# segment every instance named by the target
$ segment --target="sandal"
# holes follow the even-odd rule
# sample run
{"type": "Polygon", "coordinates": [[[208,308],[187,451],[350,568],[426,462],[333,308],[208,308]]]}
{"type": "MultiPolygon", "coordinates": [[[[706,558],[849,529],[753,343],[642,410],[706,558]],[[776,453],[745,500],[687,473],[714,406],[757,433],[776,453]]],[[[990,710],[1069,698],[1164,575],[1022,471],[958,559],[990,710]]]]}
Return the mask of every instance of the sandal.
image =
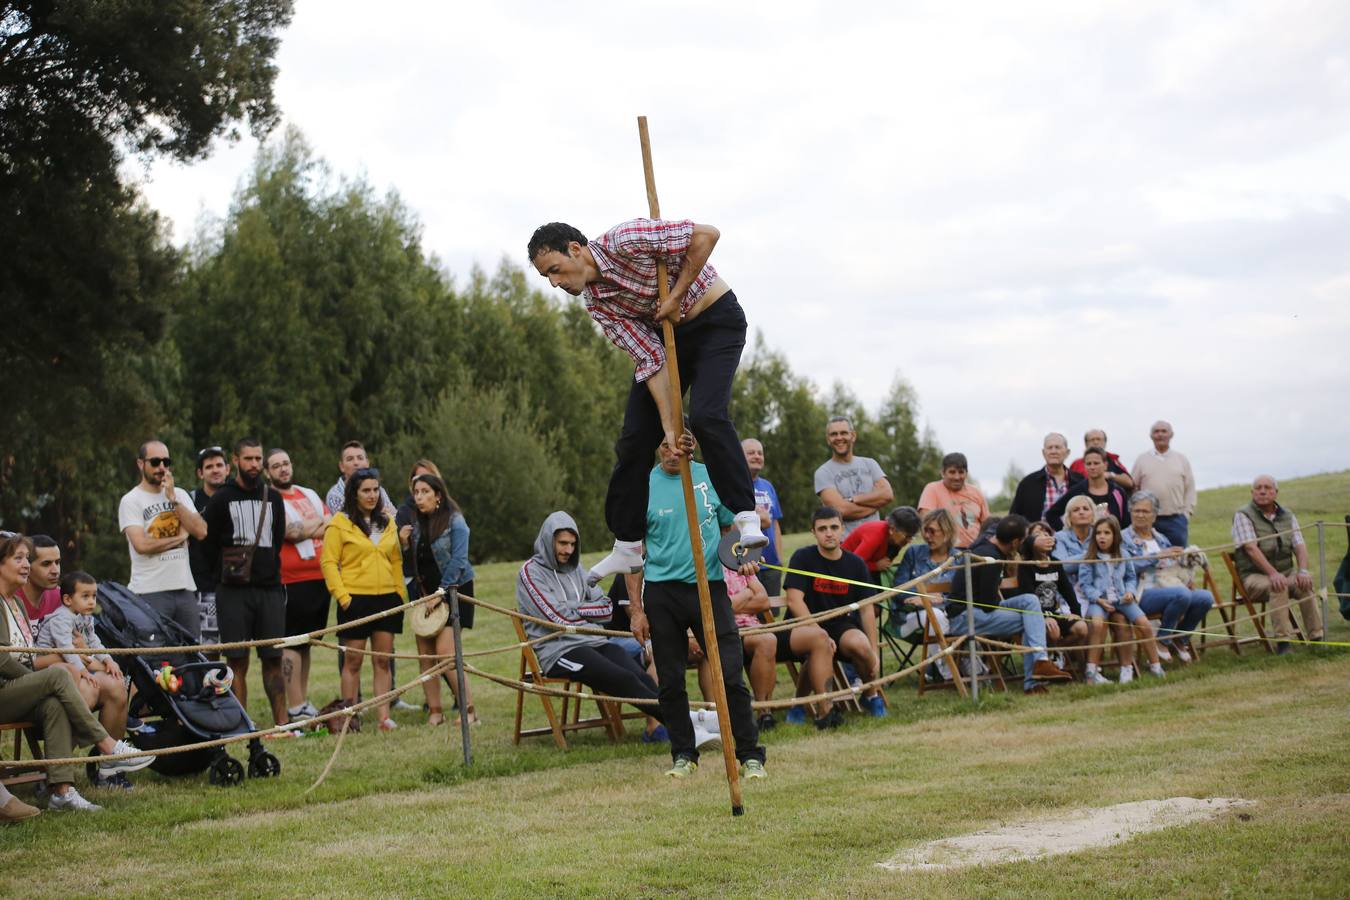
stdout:
{"type": "MultiPolygon", "coordinates": [[[[481,725],[482,721],[475,711],[473,704],[469,704],[466,711],[467,716],[467,720],[470,725],[481,725]]],[[[454,723],[456,725],[461,725],[461,716],[456,716],[454,723]]]]}
{"type": "Polygon", "coordinates": [[[427,724],[433,727],[443,725],[445,722],[445,718],[441,711],[437,710],[431,712],[428,717],[427,724]]]}

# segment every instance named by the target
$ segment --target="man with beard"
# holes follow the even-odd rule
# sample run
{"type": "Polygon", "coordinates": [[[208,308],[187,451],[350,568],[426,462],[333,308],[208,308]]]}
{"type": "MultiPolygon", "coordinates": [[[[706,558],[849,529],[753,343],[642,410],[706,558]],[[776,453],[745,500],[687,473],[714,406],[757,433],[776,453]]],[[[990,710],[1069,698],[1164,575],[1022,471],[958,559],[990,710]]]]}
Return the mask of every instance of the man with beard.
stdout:
{"type": "MultiPolygon", "coordinates": [[[[222,643],[279,638],[285,635],[286,596],[281,581],[280,551],[286,536],[286,508],[280,492],[271,490],[262,478],[263,456],[261,443],[255,438],[242,438],[234,446],[233,461],[238,474],[214,493],[203,514],[208,527],[205,547],[211,560],[219,563],[220,582],[217,591],[217,612],[222,643]],[[231,576],[223,558],[226,548],[252,548],[248,564],[237,576],[231,576]]],[[[256,648],[262,666],[263,684],[277,725],[289,722],[279,646],[261,646],[256,648]]],[[[247,706],[248,647],[223,652],[233,672],[233,690],[242,705],[247,706]]]]}
{"type": "Polygon", "coordinates": [[[165,444],[151,439],[141,446],[136,460],[141,482],[123,496],[119,505],[119,527],[127,538],[131,563],[129,588],[167,618],[172,619],[189,632],[194,642],[199,641],[201,632],[196,587],[190,568],[186,542],[190,536],[201,539],[207,535],[207,526],[186,491],[175,486],[171,468],[172,462],[165,444]]]}
{"type": "MultiPolygon", "coordinates": [[[[196,585],[203,644],[219,643],[216,608],[217,575],[199,539],[193,537],[188,543],[191,572],[196,585]]],[[[197,455],[197,474],[201,486],[190,493],[196,512],[202,513],[211,497],[228,479],[231,471],[230,464],[222,447],[212,446],[200,450],[197,455]]],[[[214,659],[219,655],[211,652],[210,657],[214,659]]]]}

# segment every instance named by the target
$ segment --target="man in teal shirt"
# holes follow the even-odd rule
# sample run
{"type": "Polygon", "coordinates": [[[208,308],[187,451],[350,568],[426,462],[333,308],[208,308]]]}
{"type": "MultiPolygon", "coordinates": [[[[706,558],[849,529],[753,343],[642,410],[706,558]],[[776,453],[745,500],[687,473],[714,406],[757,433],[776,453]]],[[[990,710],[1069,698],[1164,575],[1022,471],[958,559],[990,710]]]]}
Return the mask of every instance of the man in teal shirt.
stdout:
{"type": "MultiPolygon", "coordinates": [[[[671,739],[673,765],[668,774],[679,779],[696,771],[698,758],[694,729],[688,715],[688,696],[686,686],[687,634],[690,629],[706,654],[695,569],[679,467],[679,458],[664,441],[659,450],[661,463],[649,474],[645,572],[628,576],[631,630],[640,641],[650,638],[658,679],[659,705],[671,739]]],[[[691,474],[711,593],[715,629],[736,753],[745,778],[763,778],[765,754],[752,713],[752,695],[744,683],[742,646],[722,576],[717,550],[722,527],[732,525],[735,514],[723,505],[703,464],[691,461],[691,474]]]]}

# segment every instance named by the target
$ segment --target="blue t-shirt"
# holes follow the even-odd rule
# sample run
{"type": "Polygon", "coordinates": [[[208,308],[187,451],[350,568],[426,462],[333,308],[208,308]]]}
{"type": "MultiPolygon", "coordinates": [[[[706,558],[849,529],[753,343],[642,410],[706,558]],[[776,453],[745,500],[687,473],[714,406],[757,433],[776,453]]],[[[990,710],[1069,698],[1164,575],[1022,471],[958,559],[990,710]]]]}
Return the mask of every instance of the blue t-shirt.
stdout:
{"type": "MultiPolygon", "coordinates": [[[[697,583],[680,475],[668,474],[658,465],[650,473],[647,516],[645,580],[651,582],[667,581],[697,583]]],[[[721,536],[721,526],[733,524],[735,514],[723,505],[713,486],[705,465],[691,461],[691,476],[705,554],[705,565],[709,581],[722,582],[722,568],[717,551],[721,536]]]]}
{"type": "Polygon", "coordinates": [[[774,486],[766,479],[762,477],[756,477],[753,481],[753,487],[756,508],[765,507],[769,509],[771,522],[768,528],[764,529],[764,533],[769,542],[762,552],[763,561],[777,565],[781,564],[775,543],[775,537],[776,523],[782,519],[782,511],[774,486]]]}

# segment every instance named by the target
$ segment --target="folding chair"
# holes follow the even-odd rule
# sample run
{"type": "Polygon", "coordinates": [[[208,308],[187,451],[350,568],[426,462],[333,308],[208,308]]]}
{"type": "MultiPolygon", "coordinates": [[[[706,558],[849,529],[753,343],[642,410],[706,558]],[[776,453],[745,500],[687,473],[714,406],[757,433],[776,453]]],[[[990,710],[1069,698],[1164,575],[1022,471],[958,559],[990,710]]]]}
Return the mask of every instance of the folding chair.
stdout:
{"type": "MultiPolygon", "coordinates": [[[[517,690],[513,742],[518,745],[522,738],[551,734],[559,749],[567,749],[565,733],[592,728],[604,728],[612,742],[618,742],[625,732],[617,702],[595,700],[600,714],[595,717],[581,718],[582,693],[585,689],[584,684],[569,678],[556,678],[545,676],[532,646],[522,646],[519,681],[539,686],[560,686],[570,695],[562,697],[562,717],[559,716],[553,705],[554,695],[536,694],[542,705],[548,722],[547,726],[521,728],[526,692],[517,690]]],[[[523,643],[528,640],[520,619],[512,617],[518,638],[523,643]]]]}
{"type": "MultiPolygon", "coordinates": [[[[23,740],[26,739],[32,759],[38,760],[44,757],[32,724],[27,722],[0,724],[0,731],[14,731],[14,762],[22,759],[23,740]]],[[[0,780],[5,786],[47,781],[47,772],[46,767],[27,765],[26,766],[8,767],[3,770],[6,774],[0,780]]]]}
{"type": "Polygon", "coordinates": [[[1213,610],[1218,612],[1229,637],[1218,641],[1209,640],[1202,635],[1200,644],[1197,648],[1198,653],[1210,647],[1231,646],[1235,653],[1240,655],[1240,647],[1243,643],[1260,642],[1270,654],[1274,652],[1274,648],[1266,632],[1263,621],[1267,604],[1262,603],[1259,615],[1255,604],[1246,594],[1231,551],[1223,551],[1221,555],[1230,578],[1231,588],[1227,601],[1220,595],[1208,570],[1206,570],[1206,585],[1211,591],[1216,600],[1213,610]],[[1245,609],[1258,637],[1238,637],[1236,618],[1240,609],[1245,609]]]}

